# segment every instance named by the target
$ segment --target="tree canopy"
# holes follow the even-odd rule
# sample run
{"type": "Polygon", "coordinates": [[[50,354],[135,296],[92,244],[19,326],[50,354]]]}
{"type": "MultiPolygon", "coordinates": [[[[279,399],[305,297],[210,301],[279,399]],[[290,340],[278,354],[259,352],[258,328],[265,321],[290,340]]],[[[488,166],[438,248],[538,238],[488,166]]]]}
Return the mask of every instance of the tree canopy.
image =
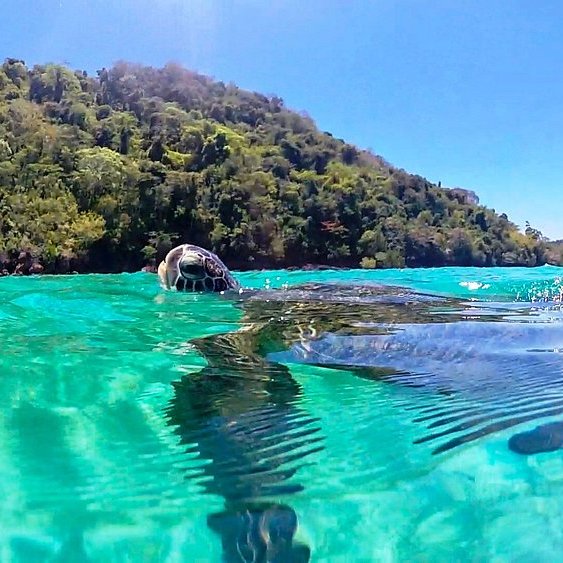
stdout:
{"type": "Polygon", "coordinates": [[[468,190],[443,188],[391,165],[382,158],[319,130],[308,116],[287,109],[281,98],[249,92],[171,64],[159,69],[121,62],[100,70],[95,78],[53,63],[28,68],[22,60],[6,59],[0,70],[0,251],[6,264],[23,250],[35,256],[49,271],[118,271],[135,269],[165,253],[175,243],[190,242],[211,249],[236,268],[301,266],[309,263],[357,267],[539,265],[550,257],[542,234],[529,226],[523,234],[506,216],[480,205],[477,196],[468,190]]]}

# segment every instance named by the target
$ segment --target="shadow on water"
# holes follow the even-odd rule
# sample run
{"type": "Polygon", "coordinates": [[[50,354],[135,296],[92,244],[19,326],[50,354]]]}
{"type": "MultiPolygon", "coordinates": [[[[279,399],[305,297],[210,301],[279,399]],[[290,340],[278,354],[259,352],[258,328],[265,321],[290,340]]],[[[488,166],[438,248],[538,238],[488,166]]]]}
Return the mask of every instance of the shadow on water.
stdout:
{"type": "Polygon", "coordinates": [[[270,362],[252,353],[244,354],[244,339],[235,333],[196,340],[192,343],[208,361],[208,366],[197,373],[186,376],[174,384],[174,396],[167,411],[168,417],[188,452],[196,452],[202,463],[196,475],[206,492],[223,498],[225,503],[223,512],[208,515],[207,524],[220,537],[225,561],[232,562],[248,561],[297,562],[310,561],[310,548],[294,540],[299,518],[291,506],[271,499],[301,491],[304,486],[294,479],[300,467],[307,462],[307,456],[324,448],[317,420],[295,404],[301,395],[301,387],[292,377],[286,366],[270,362]]]}

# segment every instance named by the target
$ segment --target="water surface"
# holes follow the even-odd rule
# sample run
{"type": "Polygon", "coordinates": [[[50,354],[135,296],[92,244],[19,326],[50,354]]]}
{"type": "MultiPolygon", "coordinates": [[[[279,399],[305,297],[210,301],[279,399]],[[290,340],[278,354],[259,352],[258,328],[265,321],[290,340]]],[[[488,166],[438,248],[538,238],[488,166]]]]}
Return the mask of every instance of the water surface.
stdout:
{"type": "Polygon", "coordinates": [[[444,269],[388,271],[250,272],[239,275],[244,286],[262,289],[260,298],[249,291],[235,297],[163,293],[152,274],[98,275],[0,279],[2,353],[0,471],[2,558],[17,561],[245,561],[267,556],[276,561],[404,561],[563,560],[563,459],[558,440],[563,440],[563,315],[560,308],[561,268],[544,267],[535,269],[444,269]],[[308,282],[346,285],[300,291],[285,288],[308,282]],[[518,443],[550,451],[518,452],[518,443]],[[375,289],[374,283],[412,289],[375,289]]]}

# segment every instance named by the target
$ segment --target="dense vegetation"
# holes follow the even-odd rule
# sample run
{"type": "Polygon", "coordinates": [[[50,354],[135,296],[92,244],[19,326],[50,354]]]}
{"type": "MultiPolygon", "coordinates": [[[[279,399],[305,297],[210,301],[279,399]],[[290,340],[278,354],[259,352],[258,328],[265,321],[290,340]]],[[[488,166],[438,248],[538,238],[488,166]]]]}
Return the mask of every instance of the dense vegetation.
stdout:
{"type": "Polygon", "coordinates": [[[34,256],[49,271],[115,271],[135,269],[159,257],[175,243],[188,241],[215,250],[233,267],[300,266],[308,263],[371,267],[460,265],[536,265],[546,261],[546,246],[540,233],[529,227],[524,235],[506,217],[479,205],[470,191],[442,189],[422,178],[395,168],[381,158],[318,130],[309,117],[287,110],[280,98],[248,92],[170,64],[161,69],[122,63],[100,71],[95,78],[52,64],[27,68],[23,61],[8,58],[0,69],[0,250],[5,264],[12,270],[22,250],[34,256]]]}

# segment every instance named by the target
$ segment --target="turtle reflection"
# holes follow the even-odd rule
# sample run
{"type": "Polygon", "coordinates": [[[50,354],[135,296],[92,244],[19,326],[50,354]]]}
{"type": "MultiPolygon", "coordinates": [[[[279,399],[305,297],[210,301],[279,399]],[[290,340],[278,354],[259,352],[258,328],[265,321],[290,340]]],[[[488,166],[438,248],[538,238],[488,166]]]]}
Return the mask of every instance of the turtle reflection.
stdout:
{"type": "MultiPolygon", "coordinates": [[[[246,313],[241,331],[194,340],[190,342],[207,361],[207,366],[198,372],[184,377],[174,384],[174,395],[168,410],[169,423],[174,425],[182,443],[202,461],[198,476],[206,492],[222,497],[225,501],[225,511],[208,516],[208,526],[221,537],[226,561],[308,561],[310,549],[294,540],[298,517],[291,506],[269,500],[301,491],[303,486],[298,479],[298,470],[302,465],[313,461],[312,454],[323,448],[319,422],[298,405],[303,392],[286,365],[270,360],[271,354],[299,345],[305,350],[317,339],[328,333],[349,335],[382,332],[373,323],[425,318],[431,305],[447,305],[444,300],[395,288],[377,286],[357,287],[307,285],[284,293],[268,292],[247,293],[235,301],[246,313]],[[374,325],[369,329],[365,326],[368,321],[374,325]]],[[[388,371],[372,370],[368,377],[375,378],[388,371]]]]}
{"type": "Polygon", "coordinates": [[[200,372],[186,376],[174,384],[174,395],[168,410],[168,416],[188,451],[195,451],[203,463],[199,472],[205,492],[224,497],[225,507],[222,513],[208,515],[208,526],[221,537],[224,561],[309,561],[310,548],[294,540],[298,522],[296,512],[288,505],[269,500],[300,491],[304,486],[295,479],[299,469],[311,454],[322,449],[322,437],[317,421],[297,405],[302,389],[292,377],[286,366],[270,362],[251,352],[245,353],[245,335],[236,333],[197,340],[192,343],[209,363],[200,372]]]}

